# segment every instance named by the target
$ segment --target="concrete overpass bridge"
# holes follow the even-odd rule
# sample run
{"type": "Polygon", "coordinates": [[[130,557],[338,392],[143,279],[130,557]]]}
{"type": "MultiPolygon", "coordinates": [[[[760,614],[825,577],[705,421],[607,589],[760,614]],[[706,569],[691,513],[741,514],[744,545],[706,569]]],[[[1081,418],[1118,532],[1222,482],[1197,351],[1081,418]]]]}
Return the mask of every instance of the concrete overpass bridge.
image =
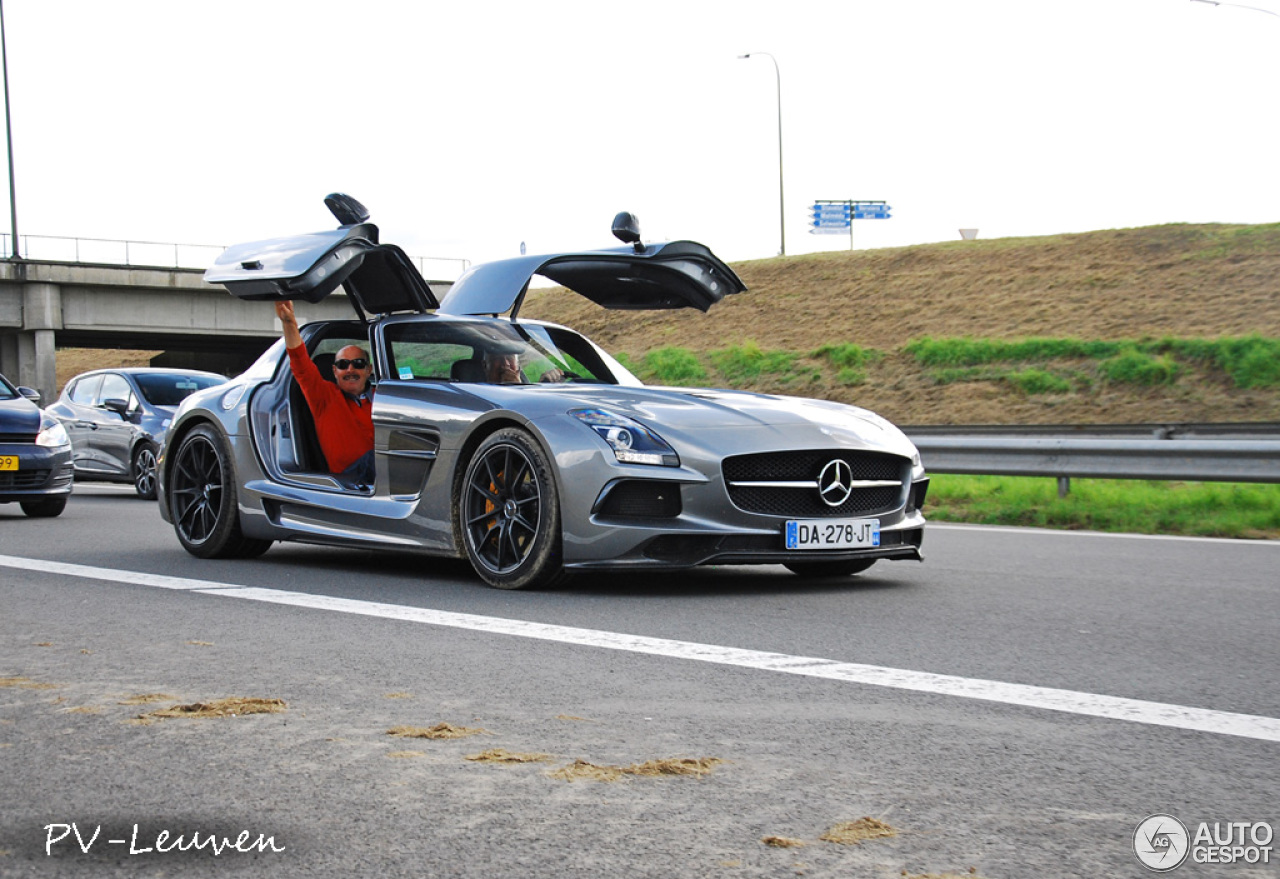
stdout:
{"type": "MultiPolygon", "coordinates": [[[[14,383],[37,388],[45,403],[53,400],[56,388],[56,351],[60,347],[149,349],[165,351],[164,365],[202,368],[234,375],[254,360],[279,334],[279,326],[270,303],[241,302],[219,287],[204,283],[201,269],[129,266],[20,259],[0,259],[0,371],[14,383]]],[[[354,314],[344,294],[338,293],[315,305],[299,301],[297,307],[301,321],[350,318],[354,314]]],[[[450,282],[429,282],[438,295],[443,295],[450,282]]]]}

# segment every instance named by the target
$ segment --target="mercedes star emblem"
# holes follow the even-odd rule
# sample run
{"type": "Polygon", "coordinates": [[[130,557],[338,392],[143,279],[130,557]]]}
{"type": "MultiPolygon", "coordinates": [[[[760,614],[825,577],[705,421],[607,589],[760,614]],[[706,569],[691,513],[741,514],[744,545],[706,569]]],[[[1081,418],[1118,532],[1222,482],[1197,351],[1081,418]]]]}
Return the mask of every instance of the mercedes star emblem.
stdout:
{"type": "Polygon", "coordinates": [[[828,506],[837,507],[843,504],[849,497],[852,490],[853,476],[851,466],[844,459],[832,459],[821,471],[818,478],[818,488],[821,498],[828,506]]]}

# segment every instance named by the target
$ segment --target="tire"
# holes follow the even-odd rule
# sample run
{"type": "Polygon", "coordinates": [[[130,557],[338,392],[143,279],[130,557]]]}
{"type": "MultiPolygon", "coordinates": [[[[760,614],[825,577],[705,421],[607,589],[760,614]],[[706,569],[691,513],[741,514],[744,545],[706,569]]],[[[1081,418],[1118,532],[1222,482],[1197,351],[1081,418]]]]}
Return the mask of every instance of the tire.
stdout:
{"type": "Polygon", "coordinates": [[[200,558],[246,558],[260,555],[270,548],[272,541],[245,537],[240,528],[235,476],[230,447],[222,434],[208,424],[193,429],[178,446],[170,473],[168,499],[175,532],[180,542],[187,551],[200,558]]]}
{"type": "Polygon", "coordinates": [[[455,497],[461,541],[472,566],[483,581],[493,587],[512,590],[549,585],[563,576],[558,496],[547,456],[533,437],[523,429],[509,428],[497,431],[480,445],[468,465],[455,497]]]}
{"type": "Polygon", "coordinates": [[[136,449],[133,455],[131,471],[135,489],[139,497],[145,500],[155,500],[157,496],[157,473],[156,446],[149,442],[143,441],[136,449]]]}
{"type": "Polygon", "coordinates": [[[20,503],[21,508],[26,516],[33,518],[51,518],[59,516],[64,510],[67,502],[67,497],[54,497],[36,501],[26,501],[20,503]]]}
{"type": "Polygon", "coordinates": [[[860,573],[868,569],[875,563],[876,559],[864,560],[824,561],[785,563],[785,567],[801,578],[820,578],[846,576],[860,573]]]}

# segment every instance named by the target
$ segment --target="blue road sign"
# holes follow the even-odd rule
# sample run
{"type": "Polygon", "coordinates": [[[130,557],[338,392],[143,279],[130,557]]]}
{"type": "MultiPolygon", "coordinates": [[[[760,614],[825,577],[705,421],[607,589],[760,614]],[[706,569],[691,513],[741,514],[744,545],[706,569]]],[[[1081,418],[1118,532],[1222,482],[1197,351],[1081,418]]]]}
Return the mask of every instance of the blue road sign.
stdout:
{"type": "Polygon", "coordinates": [[[882,204],[875,205],[855,205],[852,215],[853,219],[885,219],[890,218],[890,206],[882,204]]]}
{"type": "Polygon", "coordinates": [[[843,229],[852,219],[890,219],[891,206],[881,201],[849,201],[841,202],[820,202],[812,204],[810,208],[814,227],[834,225],[843,229]]]}

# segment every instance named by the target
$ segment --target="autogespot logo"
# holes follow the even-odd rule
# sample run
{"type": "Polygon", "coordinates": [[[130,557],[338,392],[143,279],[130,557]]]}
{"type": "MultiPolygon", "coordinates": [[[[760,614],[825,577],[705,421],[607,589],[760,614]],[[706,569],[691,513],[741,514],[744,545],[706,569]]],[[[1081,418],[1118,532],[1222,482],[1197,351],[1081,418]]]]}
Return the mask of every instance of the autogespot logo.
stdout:
{"type": "Polygon", "coordinates": [[[1145,819],[1136,828],[1133,839],[1134,852],[1144,866],[1155,872],[1168,872],[1180,866],[1187,857],[1190,845],[1190,837],[1186,827],[1178,819],[1168,815],[1156,814],[1145,819]]]}

